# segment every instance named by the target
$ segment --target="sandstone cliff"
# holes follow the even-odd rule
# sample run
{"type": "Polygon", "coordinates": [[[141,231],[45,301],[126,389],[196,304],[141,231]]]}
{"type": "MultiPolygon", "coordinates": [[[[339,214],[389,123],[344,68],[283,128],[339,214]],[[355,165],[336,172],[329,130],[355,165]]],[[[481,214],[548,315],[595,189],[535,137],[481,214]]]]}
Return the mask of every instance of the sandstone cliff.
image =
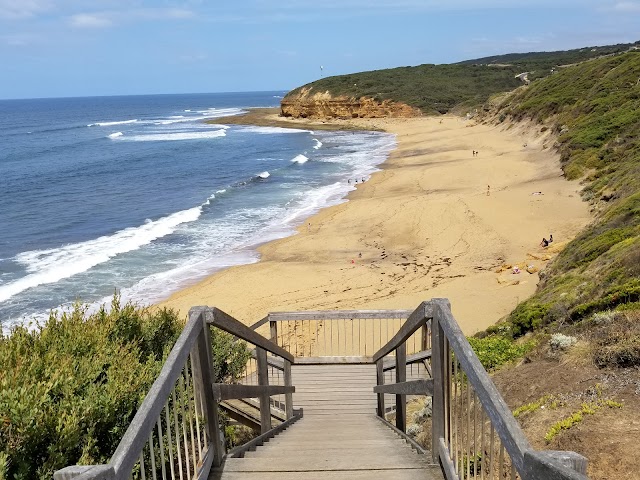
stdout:
{"type": "Polygon", "coordinates": [[[378,101],[369,97],[356,98],[344,96],[333,97],[329,92],[321,92],[313,93],[311,88],[303,88],[298,93],[286,96],[281,103],[281,115],[286,117],[303,118],[371,118],[394,117],[414,117],[423,115],[419,109],[400,103],[389,100],[378,101]]]}

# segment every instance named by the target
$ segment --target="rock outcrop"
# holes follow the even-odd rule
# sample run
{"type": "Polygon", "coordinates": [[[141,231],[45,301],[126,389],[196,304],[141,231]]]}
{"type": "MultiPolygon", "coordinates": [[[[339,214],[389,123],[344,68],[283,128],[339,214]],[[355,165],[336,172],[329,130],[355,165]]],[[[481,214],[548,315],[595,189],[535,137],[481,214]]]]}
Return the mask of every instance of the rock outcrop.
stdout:
{"type": "Polygon", "coordinates": [[[421,110],[405,104],[388,100],[378,101],[369,97],[362,97],[358,98],[343,96],[334,97],[328,92],[313,93],[311,89],[302,89],[299,93],[285,97],[281,103],[281,115],[286,117],[323,119],[336,118],[346,119],[351,118],[411,117],[422,116],[421,110]]]}

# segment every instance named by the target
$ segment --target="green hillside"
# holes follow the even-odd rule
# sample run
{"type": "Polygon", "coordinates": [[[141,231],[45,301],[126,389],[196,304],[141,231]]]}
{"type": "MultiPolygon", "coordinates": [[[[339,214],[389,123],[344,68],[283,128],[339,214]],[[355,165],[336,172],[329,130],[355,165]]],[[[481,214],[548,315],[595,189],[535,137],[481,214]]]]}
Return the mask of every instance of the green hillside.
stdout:
{"type": "MultiPolygon", "coordinates": [[[[640,293],[640,139],[640,52],[629,53],[598,59],[562,69],[556,73],[512,94],[503,104],[498,112],[502,119],[511,118],[515,120],[531,118],[541,123],[541,128],[553,128],[558,135],[563,170],[569,179],[583,179],[585,200],[591,202],[596,212],[595,221],[570,243],[546,269],[535,295],[518,306],[509,317],[509,332],[516,336],[551,322],[574,323],[595,312],[616,308],[639,307],[640,293]]],[[[640,337],[637,358],[640,363],[640,337]]]]}
{"type": "Polygon", "coordinates": [[[548,75],[552,68],[629,50],[635,44],[622,44],[613,46],[595,47],[557,52],[539,52],[520,54],[511,54],[471,60],[455,64],[439,65],[427,64],[411,67],[402,67],[323,78],[295,89],[288,93],[286,99],[296,95],[303,88],[319,92],[329,91],[333,96],[369,97],[379,100],[390,100],[404,103],[417,108],[427,114],[445,113],[455,108],[469,108],[481,105],[494,93],[511,91],[523,83],[514,76],[524,72],[531,72],[528,78],[533,79],[548,75]]]}

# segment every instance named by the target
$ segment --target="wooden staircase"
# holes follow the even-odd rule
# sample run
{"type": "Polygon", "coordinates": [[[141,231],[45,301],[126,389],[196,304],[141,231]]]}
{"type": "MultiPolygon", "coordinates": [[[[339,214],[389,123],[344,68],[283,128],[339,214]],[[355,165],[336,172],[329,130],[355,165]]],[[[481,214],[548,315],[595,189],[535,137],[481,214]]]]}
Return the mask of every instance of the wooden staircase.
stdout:
{"type": "Polygon", "coordinates": [[[246,452],[243,458],[227,458],[223,466],[212,470],[210,480],[262,479],[266,480],[313,479],[370,479],[427,480],[444,478],[439,465],[431,465],[431,455],[420,454],[376,417],[376,396],[371,394],[376,381],[376,365],[360,365],[356,364],[336,365],[324,365],[292,365],[292,379],[296,387],[296,405],[304,409],[303,418],[253,452],[246,452]]]}
{"type": "Polygon", "coordinates": [[[343,310],[272,313],[250,327],[215,307],[192,307],[187,324],[108,463],[96,465],[71,465],[54,473],[54,480],[140,480],[329,479],[461,480],[470,478],[540,480],[586,480],[587,459],[575,452],[534,450],[451,314],[447,299],[434,299],[422,303],[414,310],[343,310]],[[244,342],[250,355],[240,382],[214,383],[211,332],[221,330],[244,342]],[[407,401],[415,396],[432,398],[431,433],[432,452],[425,452],[407,433],[407,401]],[[221,427],[220,410],[226,410],[229,416],[259,429],[259,434],[247,443],[226,451],[221,427]],[[256,330],[268,324],[269,339],[256,330]],[[393,409],[394,425],[385,418],[393,409]]]}

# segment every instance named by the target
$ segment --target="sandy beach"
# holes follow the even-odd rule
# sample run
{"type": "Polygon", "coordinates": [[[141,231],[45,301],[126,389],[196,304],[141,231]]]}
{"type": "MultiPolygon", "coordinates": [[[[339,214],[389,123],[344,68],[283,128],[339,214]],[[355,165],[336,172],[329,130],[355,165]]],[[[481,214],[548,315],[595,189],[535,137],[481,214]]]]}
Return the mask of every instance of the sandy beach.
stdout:
{"type": "MultiPolygon", "coordinates": [[[[558,156],[552,149],[553,140],[536,128],[482,125],[453,116],[403,119],[367,119],[342,121],[350,127],[378,129],[396,134],[398,147],[379,171],[349,194],[347,202],[325,209],[307,220],[294,236],[262,245],[259,263],[229,268],[178,292],[159,305],[177,308],[185,315],[195,305],[216,306],[249,325],[272,311],[345,309],[412,308],[433,297],[448,297],[453,311],[464,332],[471,334],[492,325],[535,291],[539,270],[590,221],[588,205],[580,200],[580,184],[563,179],[558,156]],[[555,242],[545,249],[538,245],[552,233],[555,242]]],[[[263,113],[265,123],[301,126],[299,121],[278,119],[274,114],[263,113]]]]}

